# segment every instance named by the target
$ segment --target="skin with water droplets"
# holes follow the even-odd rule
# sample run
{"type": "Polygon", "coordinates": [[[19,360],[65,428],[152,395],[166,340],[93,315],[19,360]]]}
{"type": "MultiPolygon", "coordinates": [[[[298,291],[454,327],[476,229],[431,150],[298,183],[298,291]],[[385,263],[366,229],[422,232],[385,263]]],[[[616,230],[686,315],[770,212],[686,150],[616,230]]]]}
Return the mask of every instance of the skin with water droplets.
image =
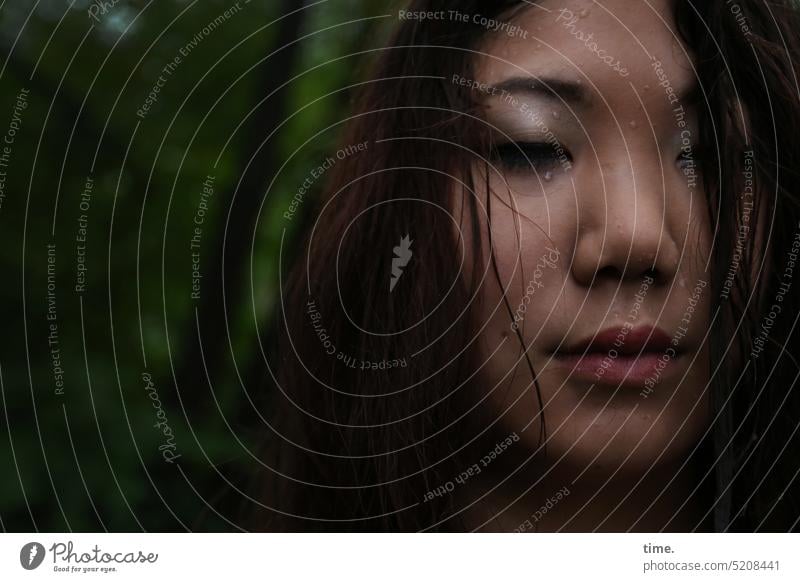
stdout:
{"type": "MultiPolygon", "coordinates": [[[[593,37],[608,55],[624,56],[630,75],[625,79],[591,56],[558,18],[559,11],[521,10],[514,21],[529,31],[540,27],[535,39],[492,38],[477,47],[481,55],[475,65],[475,80],[494,84],[523,74],[582,83],[593,104],[584,107],[530,94],[519,96],[544,118],[573,164],[568,174],[558,163],[490,176],[488,187],[505,202],[492,205],[491,216],[476,215],[497,260],[498,275],[481,288],[486,310],[475,310],[488,338],[500,338],[504,330],[510,337],[500,349],[491,341],[481,343],[481,380],[492,392],[482,404],[506,431],[530,423],[540,409],[520,347],[526,349],[536,374],[547,417],[547,454],[580,473],[588,465],[600,475],[603,466],[632,475],[643,474],[668,459],[679,459],[694,448],[707,425],[708,355],[703,340],[710,311],[710,293],[704,293],[697,302],[689,331],[679,345],[685,355],[671,359],[648,398],[639,395],[641,379],[595,385],[595,365],[583,377],[558,346],[563,340],[576,341],[630,322],[636,326],[655,325],[672,337],[686,309],[694,281],[701,278],[713,232],[705,214],[696,212],[696,201],[684,195],[685,177],[677,164],[667,165],[664,147],[675,142],[674,112],[660,89],[650,56],[660,60],[673,85],[689,86],[694,79],[688,53],[675,49],[669,0],[641,3],[628,0],[608,0],[590,12],[576,28],[593,37]],[[505,297],[515,311],[520,304],[526,310],[517,335],[494,309],[505,297]],[[542,256],[551,257],[549,248],[560,252],[555,268],[537,266],[542,256]],[[660,277],[642,291],[642,278],[654,263],[660,277]],[[550,114],[555,108],[562,114],[559,121],[550,114]],[[539,42],[543,50],[530,50],[539,42]],[[534,280],[537,267],[543,275],[534,280]]],[[[495,96],[487,113],[488,121],[516,140],[535,138],[548,143],[543,130],[495,96]]],[[[540,425],[536,419],[518,443],[528,454],[538,450],[540,425]]],[[[619,372],[636,367],[622,356],[606,361],[605,351],[599,359],[619,372]]],[[[575,0],[567,4],[576,15],[591,3],[575,0]]],[[[641,356],[639,364],[661,357],[648,352],[641,356]]],[[[582,358],[591,364],[592,353],[582,358]]]]}

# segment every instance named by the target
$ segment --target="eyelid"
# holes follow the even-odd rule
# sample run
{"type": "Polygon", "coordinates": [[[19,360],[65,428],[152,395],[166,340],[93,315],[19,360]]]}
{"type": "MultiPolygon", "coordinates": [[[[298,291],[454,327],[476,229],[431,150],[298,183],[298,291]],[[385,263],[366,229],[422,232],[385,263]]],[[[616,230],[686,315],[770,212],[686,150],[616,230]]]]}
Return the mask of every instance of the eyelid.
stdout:
{"type": "Polygon", "coordinates": [[[581,132],[580,118],[566,108],[556,105],[542,106],[534,106],[524,103],[528,107],[524,111],[519,107],[503,104],[486,109],[483,114],[486,122],[499,139],[512,139],[519,140],[537,136],[543,138],[550,132],[581,132]]]}
{"type": "Polygon", "coordinates": [[[506,143],[519,143],[523,144],[545,142],[547,138],[548,133],[540,127],[535,127],[527,128],[518,126],[511,129],[507,129],[503,131],[495,131],[492,136],[493,140],[499,144],[506,143]]]}

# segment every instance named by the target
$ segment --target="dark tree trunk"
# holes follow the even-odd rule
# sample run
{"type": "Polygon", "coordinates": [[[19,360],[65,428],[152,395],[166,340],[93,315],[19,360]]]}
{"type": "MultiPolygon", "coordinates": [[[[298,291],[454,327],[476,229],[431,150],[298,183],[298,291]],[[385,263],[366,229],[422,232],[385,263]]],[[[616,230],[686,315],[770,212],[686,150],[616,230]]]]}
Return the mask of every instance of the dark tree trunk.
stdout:
{"type": "MultiPolygon", "coordinates": [[[[202,362],[204,357],[209,379],[217,390],[218,374],[229,354],[225,315],[227,310],[229,325],[234,325],[239,304],[243,297],[242,288],[258,211],[265,188],[281,163],[278,133],[267,143],[263,143],[267,135],[281,123],[293,108],[289,100],[291,86],[287,85],[259,106],[249,119],[244,146],[241,156],[241,180],[238,191],[236,181],[232,184],[229,191],[215,194],[220,200],[232,200],[232,207],[223,209],[211,260],[206,263],[210,268],[203,275],[203,292],[198,309],[202,347],[197,337],[193,318],[187,330],[192,339],[179,357],[175,367],[177,389],[181,391],[182,401],[188,412],[194,409],[193,402],[205,400],[192,397],[209,386],[202,362]],[[227,239],[223,250],[224,222],[230,210],[230,216],[227,228],[227,239]],[[223,284],[227,303],[223,299],[223,284]],[[223,258],[225,265],[223,281],[223,258]]],[[[290,79],[294,75],[302,44],[296,41],[300,35],[306,13],[295,0],[283,0],[280,14],[290,14],[278,23],[279,31],[274,47],[279,50],[253,70],[252,74],[261,81],[257,84],[256,102],[290,79]]]]}

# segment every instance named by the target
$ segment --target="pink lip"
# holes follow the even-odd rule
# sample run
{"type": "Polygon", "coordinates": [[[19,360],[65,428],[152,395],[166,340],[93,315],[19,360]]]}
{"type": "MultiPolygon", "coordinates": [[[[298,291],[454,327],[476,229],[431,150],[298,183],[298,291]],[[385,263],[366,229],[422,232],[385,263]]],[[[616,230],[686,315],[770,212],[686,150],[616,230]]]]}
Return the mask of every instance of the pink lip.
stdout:
{"type": "Polygon", "coordinates": [[[600,384],[643,386],[649,379],[654,382],[666,378],[676,370],[675,361],[682,356],[680,349],[671,348],[671,338],[661,329],[651,326],[642,326],[635,328],[616,327],[605,330],[559,350],[553,354],[554,359],[569,370],[570,377],[600,384]]]}

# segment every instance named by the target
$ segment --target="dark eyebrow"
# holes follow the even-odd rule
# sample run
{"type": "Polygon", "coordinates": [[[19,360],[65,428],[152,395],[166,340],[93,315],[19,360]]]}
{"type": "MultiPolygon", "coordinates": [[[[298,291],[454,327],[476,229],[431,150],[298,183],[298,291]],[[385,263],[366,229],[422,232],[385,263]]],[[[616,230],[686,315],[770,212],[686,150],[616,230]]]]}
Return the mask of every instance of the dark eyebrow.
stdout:
{"type": "Polygon", "coordinates": [[[509,93],[525,93],[562,102],[562,100],[577,105],[588,106],[591,101],[588,94],[582,85],[574,82],[554,78],[532,77],[512,77],[492,86],[498,91],[505,91],[509,93]]]}

